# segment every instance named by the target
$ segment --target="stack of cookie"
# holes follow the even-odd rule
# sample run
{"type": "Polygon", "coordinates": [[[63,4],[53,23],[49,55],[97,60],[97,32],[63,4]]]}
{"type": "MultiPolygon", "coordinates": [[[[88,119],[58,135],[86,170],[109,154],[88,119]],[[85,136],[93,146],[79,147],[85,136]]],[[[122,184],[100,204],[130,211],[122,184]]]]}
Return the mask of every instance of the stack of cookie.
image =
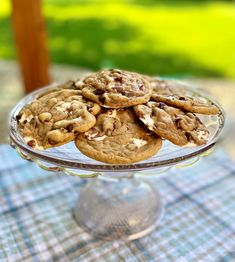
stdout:
{"type": "Polygon", "coordinates": [[[116,69],[102,70],[96,73],[92,73],[77,81],[69,81],[38,96],[36,100],[25,106],[16,117],[18,125],[26,143],[32,148],[40,150],[62,145],[74,140],[78,149],[87,156],[102,162],[113,164],[121,164],[137,162],[149,158],[158,152],[162,145],[162,139],[166,139],[179,146],[192,145],[201,145],[207,142],[209,132],[196,114],[218,114],[219,110],[213,103],[202,97],[189,97],[182,86],[172,81],[155,79],[135,73],[116,69]]]}

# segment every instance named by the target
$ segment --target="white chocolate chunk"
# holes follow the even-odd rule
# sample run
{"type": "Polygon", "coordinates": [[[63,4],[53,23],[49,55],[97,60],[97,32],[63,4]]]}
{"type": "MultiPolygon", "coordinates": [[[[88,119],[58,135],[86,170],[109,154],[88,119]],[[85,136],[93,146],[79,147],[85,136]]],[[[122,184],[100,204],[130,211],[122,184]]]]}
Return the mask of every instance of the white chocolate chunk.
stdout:
{"type": "Polygon", "coordinates": [[[107,136],[106,135],[102,135],[104,136],[96,137],[92,140],[100,141],[104,140],[107,136]]]}
{"type": "Polygon", "coordinates": [[[147,141],[142,139],[134,138],[133,139],[133,143],[139,148],[145,145],[146,143],[147,145],[147,141]]]}
{"type": "Polygon", "coordinates": [[[88,140],[93,140],[94,136],[95,138],[98,133],[98,132],[93,133],[89,132],[87,132],[86,131],[85,136],[88,140]]]}
{"type": "Polygon", "coordinates": [[[92,133],[86,132],[85,135],[88,140],[102,141],[103,140],[108,136],[105,135],[101,136],[97,136],[98,134],[98,132],[92,133]]]}
{"type": "Polygon", "coordinates": [[[20,123],[24,123],[24,121],[30,122],[32,118],[33,119],[34,118],[33,114],[28,115],[24,113],[21,118],[20,121],[20,123]]]}
{"type": "Polygon", "coordinates": [[[149,114],[145,114],[147,115],[144,115],[144,117],[140,118],[143,122],[145,124],[149,127],[150,131],[151,130],[153,129],[155,124],[154,123],[153,119],[151,118],[149,114]]]}

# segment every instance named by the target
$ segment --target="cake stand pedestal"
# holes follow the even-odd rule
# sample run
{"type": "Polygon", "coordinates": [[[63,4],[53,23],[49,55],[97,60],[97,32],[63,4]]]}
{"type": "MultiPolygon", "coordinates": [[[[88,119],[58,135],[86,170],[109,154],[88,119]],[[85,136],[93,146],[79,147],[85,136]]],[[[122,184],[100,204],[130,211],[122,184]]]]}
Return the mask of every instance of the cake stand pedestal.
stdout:
{"type": "Polygon", "coordinates": [[[106,176],[112,177],[113,174],[105,174],[105,176],[100,178],[95,178],[82,188],[77,201],[75,209],[75,216],[78,223],[82,228],[96,237],[108,240],[115,239],[122,239],[131,240],[139,238],[151,232],[160,222],[163,212],[163,207],[160,195],[156,189],[147,181],[129,174],[130,173],[122,173],[123,177],[121,178],[106,178],[106,176]]]}

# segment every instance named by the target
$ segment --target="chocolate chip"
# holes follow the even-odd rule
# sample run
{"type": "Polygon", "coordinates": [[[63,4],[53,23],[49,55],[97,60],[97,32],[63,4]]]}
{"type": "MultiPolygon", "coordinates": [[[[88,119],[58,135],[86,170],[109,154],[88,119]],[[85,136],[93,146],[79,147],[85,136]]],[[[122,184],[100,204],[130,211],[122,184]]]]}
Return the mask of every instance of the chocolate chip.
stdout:
{"type": "Polygon", "coordinates": [[[56,145],[58,143],[50,139],[48,139],[48,142],[52,145],[56,145]]]}
{"type": "Polygon", "coordinates": [[[122,82],[122,78],[123,80],[122,76],[118,76],[113,79],[117,82],[122,82]]]}
{"type": "Polygon", "coordinates": [[[103,103],[105,102],[105,97],[104,96],[100,96],[99,99],[100,102],[103,103]]]}
{"type": "Polygon", "coordinates": [[[19,115],[17,115],[16,118],[17,123],[19,123],[19,121],[21,118],[21,116],[19,115]]]}
{"type": "Polygon", "coordinates": [[[174,120],[175,125],[178,127],[180,127],[180,121],[183,119],[177,118],[174,120]]]}
{"type": "Polygon", "coordinates": [[[69,114],[73,111],[71,107],[69,107],[66,109],[68,114],[69,114]]]}
{"type": "Polygon", "coordinates": [[[73,124],[69,124],[65,129],[69,132],[71,132],[73,129],[73,124]]]}
{"type": "Polygon", "coordinates": [[[133,92],[124,91],[122,94],[128,97],[132,97],[133,96],[133,92]]]}
{"type": "Polygon", "coordinates": [[[34,140],[31,140],[26,143],[31,147],[35,147],[36,144],[34,140]]]}
{"type": "Polygon", "coordinates": [[[112,88],[118,92],[123,94],[124,92],[124,90],[122,86],[115,86],[112,88]]]}
{"type": "Polygon", "coordinates": [[[95,92],[96,95],[101,95],[105,93],[106,92],[102,89],[96,89],[95,92]]]}
{"type": "Polygon", "coordinates": [[[179,100],[185,101],[186,100],[185,97],[179,97],[179,100]]]}
{"type": "Polygon", "coordinates": [[[23,124],[26,124],[27,122],[27,120],[25,120],[24,119],[23,124]]]}
{"type": "Polygon", "coordinates": [[[164,109],[165,104],[161,102],[160,101],[158,107],[162,109],[164,109]]]}
{"type": "Polygon", "coordinates": [[[88,112],[92,112],[92,107],[93,109],[92,105],[88,104],[86,105],[88,112]]]}
{"type": "Polygon", "coordinates": [[[188,141],[191,141],[192,137],[190,133],[188,132],[185,133],[185,134],[188,141]]]}
{"type": "Polygon", "coordinates": [[[144,90],[144,86],[145,85],[141,84],[140,83],[139,88],[142,92],[144,90]]]}
{"type": "Polygon", "coordinates": [[[78,87],[76,85],[76,82],[74,81],[72,81],[72,85],[70,86],[74,87],[78,87]]]}
{"type": "Polygon", "coordinates": [[[29,123],[32,125],[36,124],[35,123],[35,118],[33,117],[30,121],[29,123]]]}

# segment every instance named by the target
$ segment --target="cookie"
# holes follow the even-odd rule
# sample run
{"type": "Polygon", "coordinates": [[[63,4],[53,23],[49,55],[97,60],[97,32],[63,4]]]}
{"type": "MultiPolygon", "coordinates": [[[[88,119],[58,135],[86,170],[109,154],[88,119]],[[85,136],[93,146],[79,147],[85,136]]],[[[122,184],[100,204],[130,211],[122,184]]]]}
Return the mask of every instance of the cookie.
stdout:
{"type": "Polygon", "coordinates": [[[112,164],[124,164],[137,162],[148,158],[156,154],[161,147],[162,143],[161,138],[150,132],[142,126],[132,109],[108,109],[98,115],[96,124],[93,128],[86,132],[78,135],[75,141],[76,145],[81,152],[87,156],[99,161],[112,164]]]}
{"type": "Polygon", "coordinates": [[[181,84],[175,81],[171,80],[164,80],[157,78],[149,78],[150,83],[152,88],[152,95],[184,95],[186,94],[186,90],[184,86],[181,84]]]}
{"type": "Polygon", "coordinates": [[[202,114],[211,115],[215,115],[219,113],[219,108],[211,102],[205,98],[203,97],[193,97],[182,95],[177,95],[173,94],[169,95],[162,94],[164,95],[154,93],[153,95],[152,93],[151,99],[157,102],[162,102],[167,104],[168,105],[176,107],[189,112],[202,114]]]}
{"type": "Polygon", "coordinates": [[[122,70],[114,69],[108,70],[102,70],[96,73],[91,74],[84,78],[83,80],[76,83],[78,89],[82,90],[82,95],[88,99],[91,100],[104,107],[113,108],[122,108],[129,107],[149,101],[151,93],[151,87],[149,82],[143,77],[139,74],[122,70]]]}
{"type": "Polygon", "coordinates": [[[169,106],[161,102],[160,103],[151,101],[144,105],[139,105],[134,107],[135,112],[139,118],[148,128],[150,130],[154,132],[158,135],[168,140],[177,145],[182,146],[189,144],[201,145],[206,143],[209,133],[207,129],[204,125],[196,115],[190,112],[185,112],[177,108],[169,106]]]}
{"type": "Polygon", "coordinates": [[[40,96],[30,104],[24,107],[16,117],[22,134],[27,144],[36,149],[44,149],[62,145],[74,139],[76,133],[85,132],[95,125],[96,121],[95,115],[99,113],[100,109],[99,105],[85,99],[81,96],[79,90],[62,89],[59,91],[55,91],[55,90],[40,96]]]}

